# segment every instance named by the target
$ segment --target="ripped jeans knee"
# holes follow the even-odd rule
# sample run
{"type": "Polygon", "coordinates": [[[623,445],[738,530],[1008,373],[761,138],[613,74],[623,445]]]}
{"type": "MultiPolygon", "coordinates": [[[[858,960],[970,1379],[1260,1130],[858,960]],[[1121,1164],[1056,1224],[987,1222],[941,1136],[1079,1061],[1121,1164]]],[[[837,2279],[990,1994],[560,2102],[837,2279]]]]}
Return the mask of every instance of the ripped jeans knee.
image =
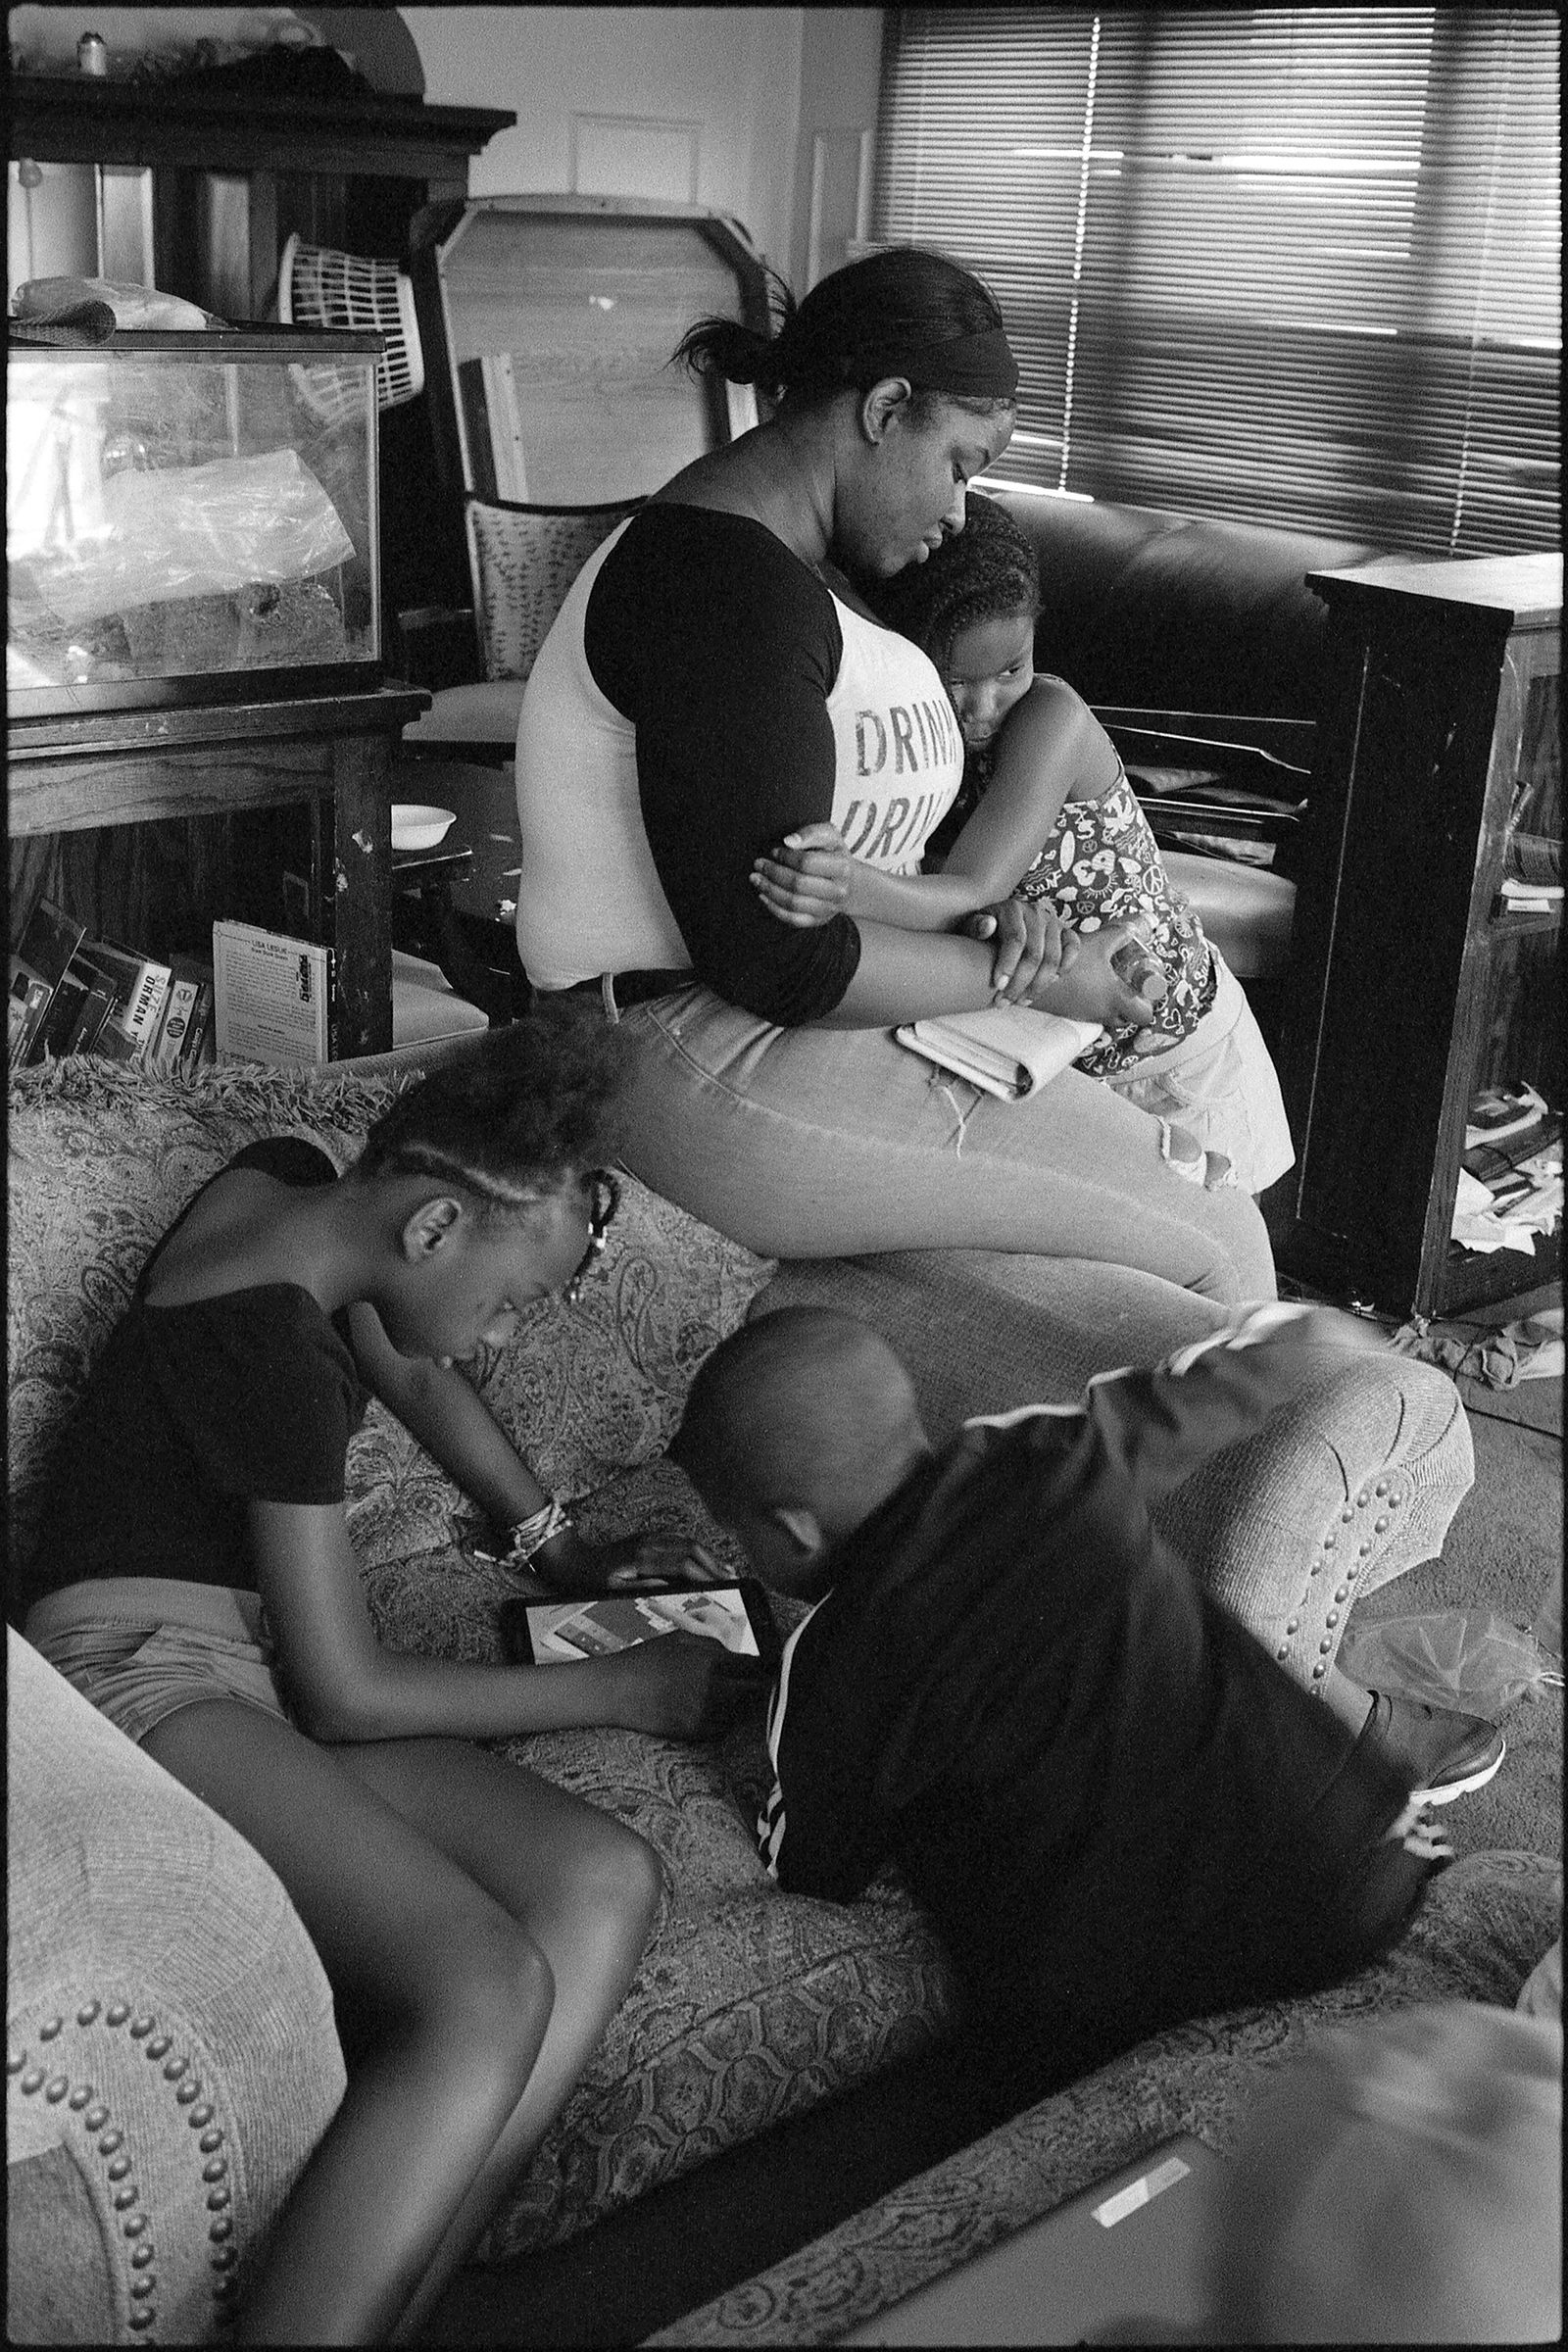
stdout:
{"type": "Polygon", "coordinates": [[[1159,1122],[1161,1156],[1177,1175],[1205,1189],[1236,1184],[1238,1180],[1231,1159],[1223,1152],[1207,1149],[1186,1128],[1162,1118],[1159,1122]]]}

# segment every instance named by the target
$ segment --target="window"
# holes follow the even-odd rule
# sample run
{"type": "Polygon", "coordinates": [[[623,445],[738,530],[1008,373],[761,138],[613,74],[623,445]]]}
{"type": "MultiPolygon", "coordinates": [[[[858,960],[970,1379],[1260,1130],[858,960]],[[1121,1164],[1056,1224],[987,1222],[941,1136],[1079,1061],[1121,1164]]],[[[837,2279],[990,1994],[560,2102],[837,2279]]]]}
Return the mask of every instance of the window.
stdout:
{"type": "Polygon", "coordinates": [[[978,270],[1001,300],[1021,369],[1018,426],[1004,465],[1008,477],[1040,487],[1342,535],[1393,550],[1466,555],[1559,546],[1560,172],[1557,12],[1505,6],[1104,9],[1048,5],[890,11],[872,226],[876,241],[936,244],[978,270]]]}

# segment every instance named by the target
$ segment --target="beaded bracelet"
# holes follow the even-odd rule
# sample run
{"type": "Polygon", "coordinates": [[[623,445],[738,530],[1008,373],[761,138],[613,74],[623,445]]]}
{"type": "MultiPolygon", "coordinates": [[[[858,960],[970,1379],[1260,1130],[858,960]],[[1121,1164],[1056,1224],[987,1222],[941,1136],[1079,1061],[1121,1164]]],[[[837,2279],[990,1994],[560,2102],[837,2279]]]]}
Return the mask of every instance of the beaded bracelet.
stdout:
{"type": "Polygon", "coordinates": [[[520,1568],[528,1564],[540,1550],[572,1526],[572,1521],[559,1498],[552,1497],[536,1511],[514,1524],[508,1532],[508,1548],[500,1553],[484,1552],[480,1555],[511,1568],[520,1568]]]}

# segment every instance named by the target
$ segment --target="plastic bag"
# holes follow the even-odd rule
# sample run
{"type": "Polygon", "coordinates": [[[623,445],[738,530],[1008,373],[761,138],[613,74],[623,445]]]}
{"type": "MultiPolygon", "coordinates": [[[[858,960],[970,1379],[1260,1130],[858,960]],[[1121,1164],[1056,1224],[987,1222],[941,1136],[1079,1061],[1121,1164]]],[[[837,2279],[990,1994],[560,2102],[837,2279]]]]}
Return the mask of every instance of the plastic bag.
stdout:
{"type": "Polygon", "coordinates": [[[1411,1321],[1398,1329],[1391,1344],[1394,1351],[1433,1363],[1456,1376],[1470,1377],[1494,1389],[1506,1390],[1523,1381],[1562,1376],[1564,1363],[1561,1310],[1553,1308],[1496,1330],[1476,1331],[1474,1326],[1423,1327],[1411,1321]]]}
{"type": "Polygon", "coordinates": [[[99,304],[112,310],[116,328],[139,330],[199,331],[209,326],[211,315],[187,300],[139,285],[100,278],[54,276],[28,280],[18,289],[12,301],[12,316],[22,320],[45,321],[76,312],[86,305],[99,304]]]}
{"type": "Polygon", "coordinates": [[[1533,1634],[1491,1611],[1444,1611],[1428,1615],[1385,1618],[1348,1627],[1338,1657],[1342,1668],[1365,1687],[1403,1695],[1440,1707],[1495,1720],[1523,1694],[1538,1699],[1546,1684],[1562,1684],[1561,1661],[1548,1656],[1533,1634]]]}
{"type": "Polygon", "coordinates": [[[46,549],[12,562],[54,612],[70,626],[150,603],[227,595],[253,583],[279,585],[320,573],[352,559],[355,547],[326,492],[292,448],[191,466],[117,472],[101,484],[104,530],[69,550],[46,549]]]}

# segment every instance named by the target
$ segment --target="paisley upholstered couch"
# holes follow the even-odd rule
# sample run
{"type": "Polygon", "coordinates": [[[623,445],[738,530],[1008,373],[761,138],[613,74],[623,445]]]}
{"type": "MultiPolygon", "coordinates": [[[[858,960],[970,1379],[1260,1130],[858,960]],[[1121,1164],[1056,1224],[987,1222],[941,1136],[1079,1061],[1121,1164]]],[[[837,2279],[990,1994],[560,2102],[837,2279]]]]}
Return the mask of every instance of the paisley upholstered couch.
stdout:
{"type": "MultiPolygon", "coordinates": [[[[322,1977],[282,1891],[255,1854],[93,1712],[13,1635],[8,2135],[14,2340],[198,2339],[243,2283],[247,2265],[339,2097],[343,2072],[322,1977]]],[[[537,1736],[506,1751],[632,1823],[664,1858],[669,1892],[632,1990],[549,2139],[495,2220],[480,2259],[503,2265],[557,2242],[736,2143],[915,2056],[941,2034],[951,1999],[943,1959],[918,1915],[891,1882],[852,1907],[780,1894],[764,1879],[750,1830],[764,1771],[760,1710],[717,1744],[690,1746],[613,1731],[537,1736]]],[[[663,1452],[698,1363],[747,1314],[792,1298],[825,1298],[876,1321],[906,1353],[934,1431],[972,1411],[1074,1393],[1093,1370],[1160,1353],[1213,1326],[1215,1308],[1105,1270],[956,1252],[774,1269],[630,1180],[598,1278],[575,1310],[548,1301],[484,1374],[486,1393],[549,1488],[576,1498],[579,1525],[607,1537],[643,1526],[716,1535],[663,1452]]],[[[149,1078],[89,1057],[20,1073],[10,1095],[10,1480],[13,1560],[25,1558],[62,1422],[150,1247],[199,1182],[260,1132],[309,1132],[346,1158],[398,1081],[394,1075],[218,1068],[190,1083],[149,1078]]],[[[1269,1636],[1304,1675],[1332,1658],[1349,1597],[1436,1551],[1472,1474],[1467,1427],[1446,1376],[1401,1357],[1354,1355],[1299,1407],[1189,1482],[1169,1506],[1172,1529],[1245,1615],[1284,1551],[1296,1583],[1269,1636]]],[[[443,1656],[494,1657],[496,1605],[514,1586],[464,1544],[462,1497],[375,1406],[350,1456],[351,1517],[371,1610],[388,1643],[443,1656]]]]}
{"type": "MultiPolygon", "coordinates": [[[[1349,1982],[1300,2001],[1262,2006],[1185,2026],[1155,2037],[969,2142],[795,2250],[647,2338],[648,2343],[699,2347],[770,2347],[834,2343],[855,2330],[862,2342],[916,2340],[906,2315],[890,2316],[904,2299],[947,2279],[956,2292],[961,2268],[1084,2191],[1183,2134],[1226,2157],[1238,2154],[1251,2115],[1276,2080],[1327,2034],[1421,2004],[1484,2003],[1511,2010],[1562,1930],[1562,1871],[1554,1857],[1490,1849],[1468,1854],[1438,1878],[1409,1934],[1394,1951],[1349,1982]]],[[[1101,2341],[1174,2341],[1130,2327],[1101,2341]]],[[[1344,2250],[1326,2242],[1317,2251],[1327,2276],[1344,2250]]],[[[935,2332],[918,2340],[985,2340],[935,2332]]],[[[929,2317],[924,2328],[942,2330],[942,2317],[929,2317]]],[[[1554,2277],[1556,2256],[1543,2250],[1554,2277]]],[[[1468,2332],[1456,2322],[1452,2341],[1468,2332]]]]}

